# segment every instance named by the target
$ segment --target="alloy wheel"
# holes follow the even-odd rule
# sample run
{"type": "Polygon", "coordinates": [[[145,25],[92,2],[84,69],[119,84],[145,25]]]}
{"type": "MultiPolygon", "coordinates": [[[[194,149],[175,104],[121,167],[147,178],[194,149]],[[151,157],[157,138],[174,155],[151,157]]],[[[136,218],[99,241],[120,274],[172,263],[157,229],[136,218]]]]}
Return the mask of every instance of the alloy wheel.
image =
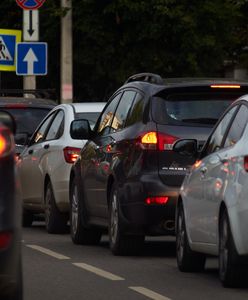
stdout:
{"type": "Polygon", "coordinates": [[[185,239],[185,229],[183,225],[183,219],[182,212],[180,212],[178,218],[178,229],[176,243],[177,252],[177,256],[179,261],[182,261],[184,253],[185,239]]]}
{"type": "Polygon", "coordinates": [[[73,234],[75,235],[77,231],[78,225],[78,200],[77,187],[78,186],[74,185],[72,198],[71,209],[71,225],[73,234]]]}
{"type": "Polygon", "coordinates": [[[117,197],[116,192],[114,192],[111,204],[111,211],[110,228],[110,234],[112,242],[115,243],[117,238],[118,228],[118,214],[117,201],[117,197]]]}
{"type": "Polygon", "coordinates": [[[228,262],[228,257],[229,253],[228,248],[228,229],[227,218],[224,218],[222,222],[221,232],[220,241],[220,255],[219,259],[220,263],[220,271],[222,276],[226,273],[228,262]]]}

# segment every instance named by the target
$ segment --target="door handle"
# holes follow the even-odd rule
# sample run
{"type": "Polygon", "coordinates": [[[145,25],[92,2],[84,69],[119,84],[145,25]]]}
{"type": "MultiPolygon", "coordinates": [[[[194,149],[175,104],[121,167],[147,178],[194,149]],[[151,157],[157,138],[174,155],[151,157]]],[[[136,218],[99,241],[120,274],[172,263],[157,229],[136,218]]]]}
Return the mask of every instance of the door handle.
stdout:
{"type": "Polygon", "coordinates": [[[28,152],[28,154],[33,154],[33,149],[30,149],[28,152]]]}
{"type": "Polygon", "coordinates": [[[50,146],[51,145],[48,144],[44,145],[44,149],[48,149],[50,146]]]}

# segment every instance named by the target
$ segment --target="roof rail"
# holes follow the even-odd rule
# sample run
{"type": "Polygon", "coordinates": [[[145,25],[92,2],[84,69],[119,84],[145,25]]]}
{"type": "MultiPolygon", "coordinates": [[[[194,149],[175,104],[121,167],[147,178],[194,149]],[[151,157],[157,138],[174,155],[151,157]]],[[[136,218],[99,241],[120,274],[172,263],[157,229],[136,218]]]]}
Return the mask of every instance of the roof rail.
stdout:
{"type": "Polygon", "coordinates": [[[130,82],[137,81],[142,81],[157,84],[164,84],[164,81],[160,75],[152,73],[139,73],[134,75],[133,75],[128,78],[125,83],[125,84],[130,82]]]}
{"type": "Polygon", "coordinates": [[[55,89],[0,89],[0,96],[6,96],[10,95],[14,96],[19,95],[23,95],[28,94],[33,95],[37,98],[43,98],[48,99],[52,97],[52,96],[56,94],[55,89]]]}

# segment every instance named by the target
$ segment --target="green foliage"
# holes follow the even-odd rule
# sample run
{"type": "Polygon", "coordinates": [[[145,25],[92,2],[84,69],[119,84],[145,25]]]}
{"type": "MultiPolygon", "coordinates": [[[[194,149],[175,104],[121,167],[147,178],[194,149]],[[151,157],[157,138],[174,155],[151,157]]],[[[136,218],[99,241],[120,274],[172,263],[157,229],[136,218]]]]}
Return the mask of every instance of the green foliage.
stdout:
{"type": "MultiPolygon", "coordinates": [[[[123,0],[72,0],[73,10],[73,26],[74,90],[76,101],[103,101],[132,74],[145,71],[158,73],[165,77],[196,76],[208,76],[219,77],[224,75],[224,61],[240,63],[247,63],[247,23],[246,18],[248,10],[247,0],[123,0]]],[[[40,10],[40,40],[49,42],[49,75],[38,80],[40,87],[56,88],[59,92],[60,52],[60,18],[67,13],[60,8],[60,0],[47,0],[40,10]]],[[[14,0],[5,0],[1,2],[0,23],[0,28],[7,27],[16,28],[20,27],[21,13],[14,0]]]]}

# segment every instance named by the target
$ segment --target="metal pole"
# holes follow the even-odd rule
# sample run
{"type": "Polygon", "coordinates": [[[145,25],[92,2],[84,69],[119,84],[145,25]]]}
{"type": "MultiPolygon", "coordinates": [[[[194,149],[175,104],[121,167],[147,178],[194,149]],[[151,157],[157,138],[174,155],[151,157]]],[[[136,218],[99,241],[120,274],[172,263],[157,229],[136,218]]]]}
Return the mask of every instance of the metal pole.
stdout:
{"type": "Polygon", "coordinates": [[[73,103],[73,79],[72,68],[73,64],[72,51],[72,0],[61,0],[61,7],[68,9],[66,15],[61,18],[61,103],[73,103]]]}

